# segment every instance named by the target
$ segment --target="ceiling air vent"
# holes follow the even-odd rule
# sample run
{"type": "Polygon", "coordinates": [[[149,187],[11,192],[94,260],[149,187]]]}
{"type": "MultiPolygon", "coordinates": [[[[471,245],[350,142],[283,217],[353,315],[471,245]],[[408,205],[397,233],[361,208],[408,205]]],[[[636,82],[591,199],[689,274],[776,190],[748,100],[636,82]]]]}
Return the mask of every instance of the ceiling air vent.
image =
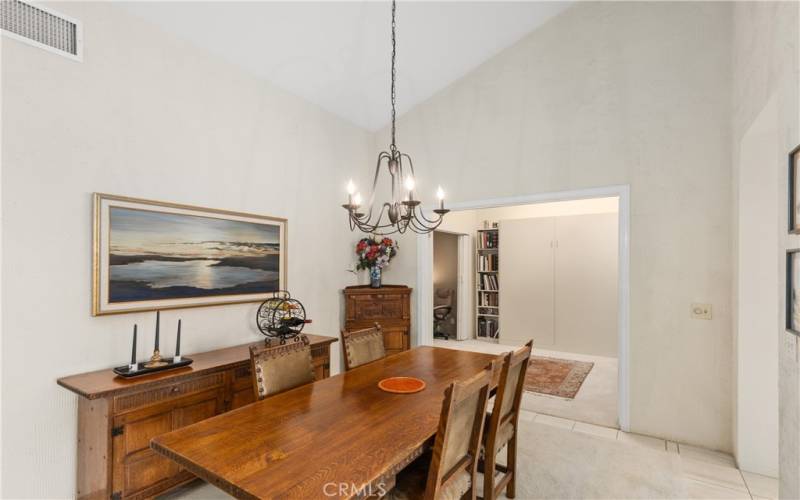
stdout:
{"type": "Polygon", "coordinates": [[[79,22],[45,7],[18,0],[0,0],[0,28],[4,34],[10,37],[52,52],[80,61],[82,57],[82,28],[79,22]]]}

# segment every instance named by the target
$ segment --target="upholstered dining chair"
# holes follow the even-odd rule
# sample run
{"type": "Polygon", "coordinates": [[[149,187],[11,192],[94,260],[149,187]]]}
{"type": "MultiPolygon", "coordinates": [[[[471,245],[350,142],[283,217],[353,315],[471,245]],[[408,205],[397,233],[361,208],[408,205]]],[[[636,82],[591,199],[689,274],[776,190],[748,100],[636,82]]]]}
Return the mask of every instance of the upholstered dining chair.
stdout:
{"type": "Polygon", "coordinates": [[[251,367],[256,400],[261,400],[269,396],[315,381],[312,357],[308,338],[300,335],[297,339],[288,341],[284,344],[264,344],[250,347],[251,367]]]}
{"type": "Polygon", "coordinates": [[[481,447],[483,430],[489,390],[495,363],[493,361],[484,371],[463,382],[455,382],[446,389],[437,432],[432,450],[419,458],[398,474],[394,487],[386,497],[392,500],[422,499],[453,500],[464,498],[475,499],[477,490],[476,484],[478,459],[481,447]]]}
{"type": "Polygon", "coordinates": [[[354,368],[362,365],[382,358],[386,356],[383,333],[380,325],[376,323],[374,327],[360,330],[348,331],[343,330],[341,333],[344,352],[345,370],[348,371],[354,368]]]}
{"type": "Polygon", "coordinates": [[[497,389],[491,414],[486,416],[482,469],[484,477],[483,496],[484,500],[493,500],[499,497],[500,492],[506,487],[506,497],[515,498],[518,419],[527,368],[532,350],[532,339],[521,348],[503,355],[497,389]],[[507,446],[507,466],[497,465],[497,454],[507,446]],[[495,476],[495,472],[499,472],[501,476],[495,476]]]}

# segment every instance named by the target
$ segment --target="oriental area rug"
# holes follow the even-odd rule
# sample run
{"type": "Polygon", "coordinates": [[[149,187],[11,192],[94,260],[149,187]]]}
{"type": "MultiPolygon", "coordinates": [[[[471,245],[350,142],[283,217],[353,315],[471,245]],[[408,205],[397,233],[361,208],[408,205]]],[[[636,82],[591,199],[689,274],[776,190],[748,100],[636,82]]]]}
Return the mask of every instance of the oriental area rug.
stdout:
{"type": "Polygon", "coordinates": [[[536,356],[531,356],[525,379],[524,389],[529,392],[538,393],[570,399],[575,397],[595,363],[536,356]]]}

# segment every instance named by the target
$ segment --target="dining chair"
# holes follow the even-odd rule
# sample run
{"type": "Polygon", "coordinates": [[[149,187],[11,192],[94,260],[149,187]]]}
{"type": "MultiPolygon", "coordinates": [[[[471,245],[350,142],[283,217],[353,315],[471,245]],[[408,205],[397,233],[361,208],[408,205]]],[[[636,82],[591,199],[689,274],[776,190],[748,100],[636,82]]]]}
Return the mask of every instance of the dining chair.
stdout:
{"type": "Polygon", "coordinates": [[[350,331],[343,330],[341,333],[344,352],[345,370],[348,371],[354,368],[362,365],[386,357],[383,332],[379,324],[375,323],[374,327],[360,330],[350,331]]]}
{"type": "Polygon", "coordinates": [[[294,340],[290,340],[283,344],[271,344],[255,345],[250,347],[251,369],[256,400],[260,400],[270,396],[311,382],[315,380],[311,351],[308,338],[302,335],[294,340]]]}
{"type": "Polygon", "coordinates": [[[480,452],[488,394],[495,362],[492,362],[486,369],[464,382],[454,382],[445,391],[437,433],[432,450],[413,462],[396,477],[394,489],[386,496],[392,500],[421,499],[454,500],[465,498],[476,499],[476,485],[478,457],[480,452]]]}
{"type": "Polygon", "coordinates": [[[527,368],[532,350],[533,341],[531,340],[518,350],[503,355],[497,389],[491,414],[486,416],[483,456],[483,499],[493,500],[499,497],[501,491],[506,487],[506,497],[515,498],[517,451],[518,419],[527,368]],[[507,466],[497,464],[497,454],[507,446],[507,466]],[[495,472],[499,472],[501,476],[495,476],[495,472]]]}

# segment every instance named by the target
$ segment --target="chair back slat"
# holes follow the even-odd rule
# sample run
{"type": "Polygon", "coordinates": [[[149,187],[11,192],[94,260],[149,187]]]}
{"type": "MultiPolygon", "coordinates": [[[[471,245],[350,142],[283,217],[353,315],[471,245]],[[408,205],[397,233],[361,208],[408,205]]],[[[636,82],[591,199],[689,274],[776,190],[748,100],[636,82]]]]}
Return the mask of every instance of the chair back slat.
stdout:
{"type": "Polygon", "coordinates": [[[267,344],[250,347],[251,367],[255,397],[259,400],[267,397],[311,382],[315,380],[313,363],[309,340],[305,336],[301,336],[284,344],[267,344]]]}
{"type": "Polygon", "coordinates": [[[426,489],[425,498],[459,498],[468,491],[474,491],[483,430],[491,375],[494,368],[494,362],[481,373],[464,382],[455,382],[446,390],[438,429],[433,449],[426,489]]]}
{"type": "MultiPolygon", "coordinates": [[[[528,341],[522,348],[504,355],[498,385],[492,416],[489,422],[489,427],[486,431],[487,443],[492,442],[492,437],[496,437],[501,425],[509,423],[516,427],[520,408],[526,373],[532,350],[532,341],[528,341]]],[[[499,447],[505,443],[497,443],[499,447]]]]}
{"type": "Polygon", "coordinates": [[[483,499],[490,500],[498,499],[503,487],[507,488],[507,496],[512,499],[515,495],[516,473],[516,457],[518,425],[522,394],[533,343],[532,339],[520,349],[503,355],[494,405],[485,430],[484,449],[484,484],[483,499]],[[507,446],[507,466],[501,470],[502,475],[496,477],[496,456],[498,452],[507,446]]]}
{"type": "Polygon", "coordinates": [[[376,323],[374,327],[349,332],[345,331],[341,331],[344,354],[345,370],[349,370],[362,365],[386,357],[383,333],[380,325],[376,323]]]}

